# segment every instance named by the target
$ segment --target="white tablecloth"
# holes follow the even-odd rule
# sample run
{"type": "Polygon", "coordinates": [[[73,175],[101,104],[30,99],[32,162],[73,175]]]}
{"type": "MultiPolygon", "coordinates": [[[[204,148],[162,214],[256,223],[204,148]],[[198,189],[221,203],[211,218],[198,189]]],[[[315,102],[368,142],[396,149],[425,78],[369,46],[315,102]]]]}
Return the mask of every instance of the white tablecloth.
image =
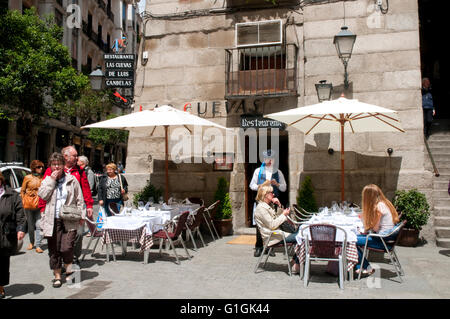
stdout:
{"type": "MultiPolygon", "coordinates": [[[[357,234],[364,231],[362,222],[359,218],[357,214],[350,215],[346,215],[339,213],[335,213],[330,215],[326,214],[316,214],[309,220],[300,226],[300,230],[296,238],[298,243],[301,244],[304,238],[301,235],[301,230],[307,226],[313,224],[330,224],[341,227],[344,229],[347,235],[347,242],[357,242],[357,234]]],[[[339,228],[336,233],[336,241],[342,242],[344,239],[344,234],[339,228]]],[[[310,234],[309,229],[303,233],[310,238],[310,234]]]]}
{"type": "Polygon", "coordinates": [[[108,229],[131,230],[135,230],[145,226],[146,234],[151,235],[152,233],[162,229],[162,226],[158,226],[158,224],[163,224],[165,219],[163,214],[152,214],[154,215],[144,216],[133,215],[131,216],[123,215],[119,215],[107,217],[103,225],[103,229],[108,229]]]}

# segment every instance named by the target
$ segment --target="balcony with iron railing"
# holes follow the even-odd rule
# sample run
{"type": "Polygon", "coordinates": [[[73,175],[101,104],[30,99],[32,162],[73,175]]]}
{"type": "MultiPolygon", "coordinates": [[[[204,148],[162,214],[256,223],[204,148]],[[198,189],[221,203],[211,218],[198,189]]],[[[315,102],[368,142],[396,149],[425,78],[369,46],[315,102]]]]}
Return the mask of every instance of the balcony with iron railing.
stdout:
{"type": "Polygon", "coordinates": [[[255,96],[262,97],[297,96],[297,63],[298,47],[294,44],[278,44],[276,45],[269,45],[228,49],[225,49],[226,58],[225,63],[226,89],[225,94],[225,98],[242,98],[255,96]]]}

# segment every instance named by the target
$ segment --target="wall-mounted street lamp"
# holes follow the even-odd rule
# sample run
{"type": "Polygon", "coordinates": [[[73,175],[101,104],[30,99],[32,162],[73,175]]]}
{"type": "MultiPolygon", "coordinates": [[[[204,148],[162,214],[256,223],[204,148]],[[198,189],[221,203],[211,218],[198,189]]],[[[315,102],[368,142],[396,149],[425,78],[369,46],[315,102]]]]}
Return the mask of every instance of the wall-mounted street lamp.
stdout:
{"type": "Polygon", "coordinates": [[[325,101],[329,101],[331,98],[332,89],[333,89],[332,83],[326,83],[326,80],[322,80],[318,82],[320,83],[315,84],[317,94],[319,102],[325,101]]]}
{"type": "Polygon", "coordinates": [[[353,47],[356,39],[356,35],[349,31],[347,26],[343,26],[338,34],[334,36],[333,44],[335,44],[338,56],[342,61],[344,65],[345,70],[344,79],[344,88],[348,88],[349,85],[348,80],[347,65],[352,53],[353,47]]]}
{"type": "Polygon", "coordinates": [[[103,90],[105,86],[104,79],[105,77],[101,69],[101,66],[98,65],[96,69],[97,70],[92,71],[89,75],[90,80],[92,89],[96,91],[98,91],[103,90]]]}

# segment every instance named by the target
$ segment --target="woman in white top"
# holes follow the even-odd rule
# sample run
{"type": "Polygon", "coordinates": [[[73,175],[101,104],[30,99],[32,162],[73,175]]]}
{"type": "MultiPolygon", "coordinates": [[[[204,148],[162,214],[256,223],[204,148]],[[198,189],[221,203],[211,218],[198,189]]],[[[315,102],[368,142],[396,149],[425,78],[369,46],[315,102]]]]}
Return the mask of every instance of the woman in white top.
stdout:
{"type": "MultiPolygon", "coordinates": [[[[385,196],[381,190],[377,185],[371,184],[366,186],[365,186],[362,192],[362,214],[361,218],[363,222],[365,231],[367,234],[370,231],[375,233],[384,234],[382,233],[388,234],[399,221],[398,213],[393,205],[385,196]]],[[[357,242],[359,261],[357,267],[356,265],[357,272],[361,271],[360,268],[363,250],[366,242],[366,234],[357,235],[357,242]]],[[[384,246],[379,238],[369,237],[368,246],[373,248],[384,249],[384,246]]],[[[369,269],[369,262],[365,259],[363,263],[363,274],[372,274],[375,269],[369,269]]]]}

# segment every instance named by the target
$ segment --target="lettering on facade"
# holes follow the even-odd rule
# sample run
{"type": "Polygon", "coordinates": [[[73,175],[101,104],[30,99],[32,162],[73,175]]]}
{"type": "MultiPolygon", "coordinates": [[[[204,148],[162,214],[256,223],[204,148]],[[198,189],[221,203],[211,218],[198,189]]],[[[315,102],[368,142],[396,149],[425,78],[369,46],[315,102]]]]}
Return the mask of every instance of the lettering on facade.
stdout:
{"type": "Polygon", "coordinates": [[[262,115],[257,116],[253,115],[241,115],[241,122],[240,127],[244,129],[251,128],[268,128],[279,129],[284,130],[286,126],[284,123],[274,120],[262,117],[264,116],[262,115]]]}
{"type": "Polygon", "coordinates": [[[235,114],[261,114],[263,110],[262,104],[262,100],[258,100],[250,101],[243,99],[242,100],[224,101],[204,101],[188,102],[183,106],[184,111],[188,111],[196,114],[201,117],[221,117],[226,115],[235,114]]]}

